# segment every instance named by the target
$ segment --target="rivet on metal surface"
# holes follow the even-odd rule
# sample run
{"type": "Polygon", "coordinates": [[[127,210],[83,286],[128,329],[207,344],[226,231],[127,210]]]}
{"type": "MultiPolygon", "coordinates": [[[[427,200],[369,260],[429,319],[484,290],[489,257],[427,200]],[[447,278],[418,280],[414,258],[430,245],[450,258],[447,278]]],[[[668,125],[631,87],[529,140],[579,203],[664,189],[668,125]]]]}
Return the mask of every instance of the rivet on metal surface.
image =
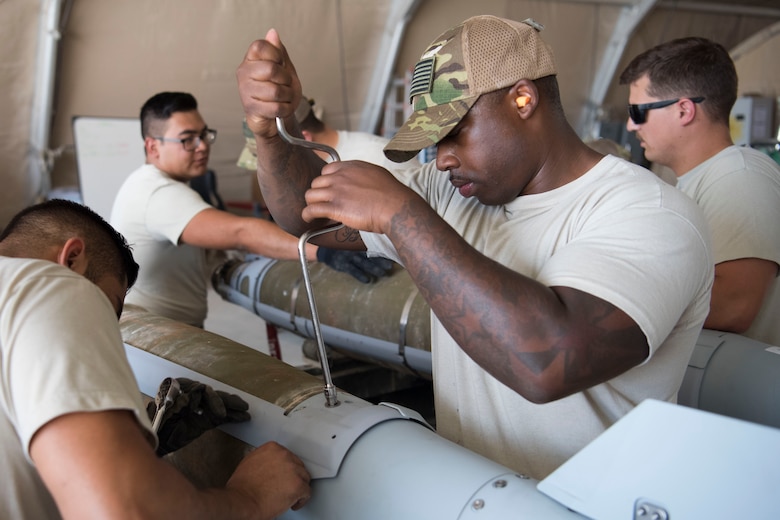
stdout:
{"type": "Polygon", "coordinates": [[[482,509],[485,505],[485,503],[483,499],[476,499],[472,504],[472,509],[477,510],[478,510],[482,509]]]}
{"type": "Polygon", "coordinates": [[[500,479],[493,482],[493,487],[496,488],[503,488],[507,486],[507,481],[503,479],[500,479]]]}

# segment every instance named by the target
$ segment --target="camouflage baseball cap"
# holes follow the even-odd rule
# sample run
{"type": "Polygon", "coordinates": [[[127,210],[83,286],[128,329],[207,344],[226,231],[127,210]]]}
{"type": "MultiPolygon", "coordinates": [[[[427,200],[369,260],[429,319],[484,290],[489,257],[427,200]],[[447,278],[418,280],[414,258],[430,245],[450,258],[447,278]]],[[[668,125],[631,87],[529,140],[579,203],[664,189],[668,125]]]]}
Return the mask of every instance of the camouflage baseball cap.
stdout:
{"type": "Polygon", "coordinates": [[[248,126],[245,118],[243,121],[243,134],[245,138],[245,145],[237,161],[237,166],[243,168],[254,171],[257,170],[257,150],[254,135],[248,126]]]}
{"type": "Polygon", "coordinates": [[[535,79],[556,74],[553,52],[538,34],[544,27],[530,18],[521,22],[485,15],[470,18],[440,35],[426,50],[415,67],[411,83],[410,98],[414,111],[397,133],[384,148],[385,155],[394,162],[406,162],[424,148],[436,144],[450,132],[466,114],[482,94],[510,86],[522,79],[535,79]]]}
{"type": "MultiPolygon", "coordinates": [[[[245,145],[237,161],[237,166],[243,168],[255,171],[257,168],[257,150],[254,135],[248,127],[245,118],[243,121],[243,132],[245,139],[245,145]]],[[[314,101],[304,96],[295,112],[295,117],[300,125],[313,110],[314,101]]]]}

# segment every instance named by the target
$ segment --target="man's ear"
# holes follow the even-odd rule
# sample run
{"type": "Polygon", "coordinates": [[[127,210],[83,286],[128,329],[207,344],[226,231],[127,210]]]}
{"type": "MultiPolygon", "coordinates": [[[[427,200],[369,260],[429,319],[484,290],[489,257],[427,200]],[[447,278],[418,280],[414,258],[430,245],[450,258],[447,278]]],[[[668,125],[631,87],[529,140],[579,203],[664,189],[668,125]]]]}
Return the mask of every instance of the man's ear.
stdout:
{"type": "Polygon", "coordinates": [[[689,99],[682,99],[679,103],[680,110],[679,114],[681,125],[687,125],[693,122],[696,116],[696,112],[700,107],[695,103],[689,99]]]}
{"type": "Polygon", "coordinates": [[[82,238],[74,237],[67,240],[60,250],[57,256],[57,263],[66,267],[79,274],[84,275],[87,269],[88,263],[85,251],[85,244],[82,238]]]}
{"type": "Polygon", "coordinates": [[[512,100],[511,108],[519,113],[523,118],[527,118],[535,109],[539,101],[538,91],[534,83],[529,80],[524,79],[518,81],[512,88],[509,94],[512,100]]]}
{"type": "Polygon", "coordinates": [[[159,145],[159,141],[151,137],[144,137],[144,146],[146,154],[147,159],[157,158],[159,154],[158,149],[159,145]]]}

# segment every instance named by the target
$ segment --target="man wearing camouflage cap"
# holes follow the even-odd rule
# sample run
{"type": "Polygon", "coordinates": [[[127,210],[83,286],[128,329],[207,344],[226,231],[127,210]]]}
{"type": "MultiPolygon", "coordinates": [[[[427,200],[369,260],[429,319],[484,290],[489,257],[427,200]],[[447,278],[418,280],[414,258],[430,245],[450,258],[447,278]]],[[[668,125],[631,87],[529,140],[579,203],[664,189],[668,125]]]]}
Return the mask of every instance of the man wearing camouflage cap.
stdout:
{"type": "Polygon", "coordinates": [[[539,24],[478,15],[445,32],[427,48],[416,67],[412,85],[414,112],[385,150],[390,159],[403,160],[430,144],[437,144],[437,160],[416,170],[391,173],[360,161],[323,165],[309,152],[287,146],[276,133],[275,115],[289,121],[302,94],[294,67],[275,30],[251,45],[237,73],[243,108],[259,149],[258,175],[276,220],[294,235],[333,219],[355,231],[325,237],[322,243],[359,248],[403,263],[432,308],[432,346],[437,432],[518,472],[542,479],[645,398],[674,401],[707,310],[712,276],[706,226],[695,204],[648,171],[614,156],[603,156],[585,145],[567,122],[560,104],[553,53],[539,35],[539,24]]]}

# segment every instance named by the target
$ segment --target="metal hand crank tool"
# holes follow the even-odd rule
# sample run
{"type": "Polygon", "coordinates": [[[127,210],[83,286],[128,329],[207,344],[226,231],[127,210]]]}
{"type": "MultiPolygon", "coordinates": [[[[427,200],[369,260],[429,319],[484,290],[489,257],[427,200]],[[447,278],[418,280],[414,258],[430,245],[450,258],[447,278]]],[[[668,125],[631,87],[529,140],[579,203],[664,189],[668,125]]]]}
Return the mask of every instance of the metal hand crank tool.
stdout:
{"type": "MultiPolygon", "coordinates": [[[[306,244],[311,238],[343,228],[343,224],[339,223],[319,230],[310,230],[300,236],[298,243],[298,250],[304,278],[304,283],[307,293],[317,346],[325,385],[324,390],[326,401],[326,406],[331,407],[339,405],[336,388],[332,381],[324,341],[322,335],[319,317],[313,292],[305,249],[306,244]]],[[[309,141],[292,136],[286,131],[282,118],[276,117],[276,123],[279,135],[290,144],[327,152],[333,161],[339,161],[340,157],[335,149],[327,145],[309,141]]]]}

